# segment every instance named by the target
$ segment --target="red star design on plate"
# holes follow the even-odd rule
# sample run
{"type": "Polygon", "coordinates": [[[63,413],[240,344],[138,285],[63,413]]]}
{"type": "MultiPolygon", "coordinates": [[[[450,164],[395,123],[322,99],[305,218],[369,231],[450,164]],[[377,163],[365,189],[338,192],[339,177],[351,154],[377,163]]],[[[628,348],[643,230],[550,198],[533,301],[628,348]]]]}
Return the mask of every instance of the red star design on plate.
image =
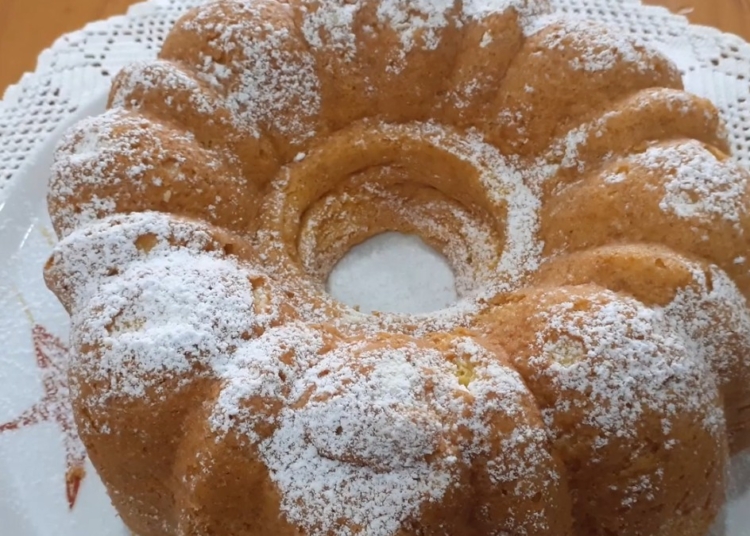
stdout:
{"type": "Polygon", "coordinates": [[[67,500],[71,510],[75,505],[80,486],[85,476],[85,449],[77,433],[70,399],[67,374],[67,363],[70,357],[70,351],[60,340],[40,325],[35,325],[32,333],[36,362],[41,374],[44,394],[39,401],[15,419],[5,424],[0,424],[0,433],[19,429],[43,422],[56,422],[63,434],[63,443],[66,454],[66,472],[65,479],[67,500]]]}

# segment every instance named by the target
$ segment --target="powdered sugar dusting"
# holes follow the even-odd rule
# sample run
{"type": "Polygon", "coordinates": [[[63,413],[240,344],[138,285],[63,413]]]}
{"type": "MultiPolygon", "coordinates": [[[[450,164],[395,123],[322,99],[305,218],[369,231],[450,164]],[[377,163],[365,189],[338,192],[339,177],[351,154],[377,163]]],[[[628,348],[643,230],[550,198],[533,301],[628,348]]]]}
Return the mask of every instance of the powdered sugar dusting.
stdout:
{"type": "Polygon", "coordinates": [[[377,11],[378,20],[383,24],[395,30],[399,35],[402,47],[399,53],[402,57],[409,53],[415,46],[418,38],[425,50],[435,50],[440,42],[440,31],[450,24],[449,12],[455,8],[456,0],[380,0],[377,11]]]}
{"type": "Polygon", "coordinates": [[[71,235],[56,256],[52,273],[78,282],[86,291],[73,308],[74,339],[77,349],[87,348],[73,367],[76,372],[92,381],[105,382],[110,387],[92,404],[101,405],[113,396],[136,397],[144,396],[147,388],[161,385],[165,379],[185,383],[202,375],[199,371],[216,359],[225,358],[252,331],[274,320],[275,310],[266,296],[265,303],[258,303],[251,280],[253,273],[215,252],[208,251],[211,239],[199,225],[172,223],[163,216],[145,213],[127,217],[122,224],[112,221],[79,232],[88,236],[71,235]],[[92,247],[80,248],[84,242],[92,247]]]}
{"type": "Polygon", "coordinates": [[[634,161],[649,169],[663,170],[667,178],[664,185],[665,192],[659,206],[664,211],[686,219],[700,219],[723,220],[734,225],[738,232],[742,232],[741,219],[746,217],[748,208],[746,198],[748,186],[748,173],[732,163],[720,161],[699,142],[693,141],[667,147],[654,147],[635,157],[634,161]]]}
{"type": "MultiPolygon", "coordinates": [[[[539,224],[538,216],[540,208],[540,200],[527,185],[531,181],[529,176],[495,148],[485,142],[478,132],[470,132],[464,136],[458,136],[434,123],[417,124],[412,134],[423,139],[471,164],[479,173],[479,179],[486,189],[488,196],[499,206],[505,205],[507,209],[505,225],[506,243],[496,269],[496,285],[507,290],[515,289],[525,275],[536,269],[539,265],[541,253],[541,245],[537,239],[539,224]]],[[[402,127],[383,125],[385,135],[391,129],[397,129],[402,127]]]]}
{"type": "MultiPolygon", "coordinates": [[[[714,376],[703,359],[690,354],[678,334],[663,330],[661,317],[658,313],[634,301],[608,294],[607,302],[593,304],[587,309],[577,310],[573,302],[556,305],[540,315],[544,318],[548,327],[537,335],[538,346],[545,351],[531,359],[562,392],[578,393],[585,396],[572,403],[586,408],[585,424],[600,431],[598,446],[604,446],[609,438],[637,438],[638,424],[646,412],[657,412],[661,417],[663,431],[668,434],[671,428],[671,421],[685,412],[702,416],[706,429],[716,436],[723,431],[723,414],[716,406],[717,392],[714,376]]],[[[563,394],[547,414],[547,424],[555,434],[555,417],[558,412],[565,412],[572,399],[563,394]]]]}
{"type": "Polygon", "coordinates": [[[213,259],[209,256],[178,250],[165,257],[158,257],[132,264],[117,277],[106,281],[83,309],[79,318],[75,318],[76,345],[98,347],[96,354],[78,361],[76,369],[90,380],[108,382],[109,390],[98,403],[105,403],[108,396],[144,397],[146,388],[159,385],[166,380],[177,380],[179,384],[196,377],[196,368],[205,361],[229,353],[232,346],[252,325],[254,316],[253,297],[246,273],[228,261],[213,259]]]}
{"type": "MultiPolygon", "coordinates": [[[[223,22],[223,16],[208,10],[204,16],[199,15],[185,27],[199,35],[209,32],[213,36],[210,40],[211,47],[225,54],[229,62],[221,63],[207,54],[202,64],[197,66],[201,78],[225,94],[225,101],[239,127],[259,137],[264,130],[278,131],[296,145],[315,135],[316,122],[320,109],[320,93],[314,59],[302,42],[302,36],[297,34],[290,14],[277,6],[276,12],[286,14],[285,23],[276,25],[267,20],[268,13],[263,9],[262,4],[232,2],[223,4],[231,15],[232,22],[223,22]],[[282,114],[285,121],[276,120],[282,114]]],[[[277,23],[283,20],[277,17],[277,23]]]]}
{"type": "MultiPolygon", "coordinates": [[[[188,102],[192,108],[199,113],[208,116],[215,113],[220,107],[219,103],[208,95],[194,78],[172,63],[157,61],[158,62],[137,63],[130,66],[119,75],[117,91],[112,95],[112,108],[139,108],[141,103],[131,98],[138,88],[146,92],[158,88],[167,88],[173,91],[186,91],[190,94],[188,102]]],[[[186,113],[183,105],[168,96],[165,104],[179,113],[186,113]]]]}
{"type": "MultiPolygon", "coordinates": [[[[396,32],[401,46],[396,55],[402,59],[416,47],[426,50],[436,50],[441,41],[441,31],[453,24],[460,26],[465,22],[478,20],[513,9],[516,12],[523,27],[530,26],[535,18],[550,11],[546,0],[469,0],[462,2],[451,0],[428,1],[382,0],[377,3],[376,15],[379,23],[396,32]],[[460,17],[455,17],[450,14],[460,6],[460,17]]],[[[357,39],[355,24],[357,16],[368,3],[363,0],[333,0],[322,2],[315,0],[303,0],[303,15],[302,30],[307,42],[316,49],[332,49],[352,60],[357,54],[357,39]]]]}
{"type": "Polygon", "coordinates": [[[302,0],[304,15],[301,29],[307,42],[318,51],[329,47],[350,60],[355,57],[357,48],[356,36],[354,32],[354,24],[355,18],[362,5],[361,1],[333,0],[322,2],[315,0],[302,0]]]}
{"type": "MultiPolygon", "coordinates": [[[[466,180],[475,189],[481,188],[486,196],[483,202],[492,214],[504,216],[503,220],[495,223],[504,235],[504,243],[500,245],[501,255],[490,272],[491,276],[476,286],[476,292],[457,303],[456,307],[421,316],[417,331],[424,333],[452,330],[465,323],[472,313],[476,313],[482,299],[488,299],[500,292],[507,292],[521,288],[525,278],[540,265],[542,245],[538,238],[540,199],[527,184],[532,183],[537,170],[521,168],[513,159],[507,158],[496,148],[488,144],[478,132],[473,131],[463,134],[435,123],[413,123],[401,125],[367,122],[368,128],[349,131],[345,143],[354,150],[364,149],[373,138],[400,143],[412,139],[421,144],[428,144],[432,150],[438,150],[473,169],[472,177],[457,177],[452,180],[466,180]]],[[[297,169],[290,165],[286,173],[281,175],[274,191],[266,204],[266,210],[273,214],[286,214],[289,199],[284,192],[297,188],[297,180],[307,180],[303,171],[301,176],[297,169]]],[[[358,328],[365,329],[374,326],[388,330],[413,321],[402,316],[378,315],[377,318],[357,323],[358,328]]],[[[260,240],[270,248],[282,250],[286,248],[275,229],[262,229],[260,240]]],[[[269,265],[268,269],[282,274],[288,270],[283,252],[281,262],[269,265]]],[[[300,165],[306,166],[319,160],[326,150],[322,149],[316,156],[309,155],[300,165]]],[[[347,330],[348,318],[339,325],[335,319],[337,327],[347,330]]]]}
{"type": "MultiPolygon", "coordinates": [[[[106,176],[110,168],[119,160],[128,163],[123,172],[135,188],[141,185],[141,179],[147,171],[155,171],[153,165],[142,160],[143,150],[141,143],[144,138],[151,144],[149,148],[158,158],[165,158],[164,137],[160,135],[158,126],[144,118],[137,117],[121,110],[112,110],[100,116],[84,120],[72,134],[62,140],[53,170],[55,174],[75,173],[76,184],[101,184],[108,180],[116,182],[122,178],[106,176]]],[[[65,181],[56,181],[51,186],[50,194],[56,196],[74,195],[75,191],[71,184],[65,181]]],[[[192,143],[196,140],[191,133],[175,132],[177,136],[182,136],[186,142],[192,143]]]]}
{"type": "Polygon", "coordinates": [[[518,15],[521,26],[528,35],[531,31],[535,23],[542,15],[546,15],[550,10],[549,3],[545,0],[464,0],[462,3],[462,13],[464,20],[469,21],[481,20],[498,13],[504,13],[512,9],[518,15]]]}
{"type": "Polygon", "coordinates": [[[213,243],[208,226],[198,224],[182,222],[164,214],[146,212],[126,216],[116,215],[83,227],[73,232],[60,243],[54,252],[47,273],[56,280],[65,282],[73,291],[71,298],[75,309],[84,304],[98,291],[99,286],[106,278],[117,274],[142,255],[137,244],[140,236],[153,236],[152,254],[171,252],[173,243],[179,243],[192,250],[201,252],[213,243]]]}
{"type": "Polygon", "coordinates": [[[658,53],[639,43],[632,37],[584,19],[559,19],[561,27],[549,33],[541,43],[543,48],[565,53],[572,45],[576,51],[584,51],[570,60],[570,64],[573,69],[591,72],[599,72],[612,70],[615,66],[625,64],[633,65],[642,72],[649,70],[652,66],[654,58],[658,57],[658,53]]]}
{"type": "Polygon", "coordinates": [[[376,349],[359,342],[334,350],[309,369],[291,390],[290,406],[282,411],[278,431],[260,446],[273,478],[284,492],[282,506],[289,518],[306,529],[312,535],[340,535],[363,534],[385,536],[396,534],[405,522],[418,519],[421,506],[438,501],[459,476],[461,466],[486,453],[493,438],[492,418],[500,414],[518,420],[516,431],[506,439],[505,448],[491,464],[495,479],[504,482],[518,481],[521,489],[528,485],[528,475],[511,469],[527,452],[537,448],[539,461],[548,463],[551,458],[544,448],[544,435],[525,424],[521,402],[526,390],[517,374],[494,363],[488,352],[467,339],[456,344],[475,369],[476,383],[463,387],[447,367],[441,351],[407,342],[376,349]],[[462,428],[471,430],[471,440],[456,432],[462,428]],[[330,501],[333,489],[338,499],[330,501]]]}
{"type": "MultiPolygon", "coordinates": [[[[664,107],[671,113],[695,120],[700,116],[705,123],[706,132],[716,119],[715,112],[705,106],[699,98],[681,91],[664,88],[651,88],[637,93],[631,96],[619,106],[586,123],[576,126],[552,144],[546,156],[540,159],[537,165],[541,169],[548,168],[542,175],[549,178],[560,169],[575,169],[581,172],[585,171],[586,163],[580,156],[582,150],[591,139],[602,139],[621,123],[628,120],[629,115],[643,115],[656,108],[664,107]],[[547,161],[551,159],[559,161],[559,166],[548,166],[547,161]]],[[[590,164],[596,165],[596,161],[590,164]]]]}
{"type": "MultiPolygon", "coordinates": [[[[148,188],[162,186],[168,182],[190,189],[202,187],[201,174],[195,174],[188,157],[199,160],[205,169],[218,171],[225,167],[225,156],[202,148],[192,133],[179,130],[120,109],[115,109],[96,117],[84,120],[63,138],[58,147],[49,188],[49,197],[55,199],[57,208],[53,216],[56,225],[63,234],[114,213],[117,207],[118,196],[125,197],[144,194],[148,188]],[[112,196],[106,198],[96,195],[96,191],[110,191],[112,196]],[[88,190],[93,191],[90,195],[81,195],[88,190]],[[182,151],[175,155],[175,148],[182,151]]],[[[244,180],[238,176],[222,177],[238,185],[244,180]]]]}
{"type": "Polygon", "coordinates": [[[675,330],[684,332],[684,340],[696,346],[695,351],[712,366],[721,382],[742,380],[750,377],[750,362],[744,357],[750,349],[750,314],[745,298],[734,283],[724,271],[714,266],[706,268],[691,264],[693,279],[693,284],[681,289],[672,302],[663,309],[665,315],[675,330]],[[716,329],[717,323],[721,323],[725,329],[716,329]]]}
{"type": "MultiPolygon", "coordinates": [[[[352,235],[360,231],[350,216],[341,210],[341,203],[351,205],[380,206],[394,214],[394,230],[405,227],[407,222],[440,241],[444,246],[443,252],[455,275],[455,286],[450,275],[451,295],[467,296],[476,290],[477,286],[486,284],[493,279],[502,248],[497,245],[498,237],[489,224],[476,218],[463,207],[446,199],[436,199],[423,204],[415,204],[408,197],[402,197],[392,189],[378,183],[377,179],[385,179],[394,172],[392,168],[382,167],[373,178],[374,181],[326,198],[319,211],[309,216],[301,235],[299,246],[300,255],[307,272],[322,281],[330,274],[328,283],[337,280],[351,297],[367,291],[372,296],[372,285],[377,280],[381,280],[391,288],[387,267],[372,267],[370,274],[349,274],[353,278],[348,286],[345,281],[336,279],[343,271],[333,267],[340,259],[332,255],[336,252],[343,251],[352,235]],[[318,245],[318,233],[325,233],[326,225],[336,225],[341,237],[331,253],[323,252],[318,245]],[[371,283],[366,289],[361,286],[362,275],[371,283]]],[[[403,295],[390,297],[387,299],[401,305],[407,301],[403,295]]],[[[400,258],[392,258],[383,250],[383,262],[398,262],[400,258]]],[[[419,276],[415,282],[420,286],[425,286],[418,268],[414,274],[419,276]]],[[[447,279],[433,272],[436,284],[447,279]]],[[[414,254],[409,256],[410,263],[415,262],[415,255],[420,255],[412,250],[414,254]]],[[[393,249],[393,240],[389,240],[386,247],[393,249]]],[[[412,289],[408,292],[413,295],[416,289],[412,289]]],[[[425,262],[431,256],[424,255],[425,262]]],[[[415,312],[408,309],[400,312],[415,312]]],[[[384,312],[391,309],[377,309],[384,312]]]]}
{"type": "Polygon", "coordinates": [[[324,341],[318,332],[303,325],[292,324],[277,328],[272,328],[259,337],[248,342],[243,342],[234,354],[220,356],[211,363],[214,374],[223,384],[210,419],[211,429],[217,433],[217,441],[232,430],[257,444],[261,439],[261,428],[278,420],[278,412],[289,396],[289,382],[299,377],[318,360],[316,355],[324,346],[324,341]]]}

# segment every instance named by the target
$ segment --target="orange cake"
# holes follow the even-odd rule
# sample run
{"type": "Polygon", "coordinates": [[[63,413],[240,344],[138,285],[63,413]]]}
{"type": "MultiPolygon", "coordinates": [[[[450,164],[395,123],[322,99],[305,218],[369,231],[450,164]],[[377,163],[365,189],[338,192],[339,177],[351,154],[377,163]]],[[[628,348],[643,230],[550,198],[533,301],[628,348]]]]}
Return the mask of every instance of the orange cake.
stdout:
{"type": "Polygon", "coordinates": [[[122,520],[139,536],[705,536],[723,506],[728,459],[750,447],[750,294],[748,173],[732,162],[719,115],[711,103],[683,91],[680,73],[666,58],[641,43],[592,22],[560,18],[538,0],[233,0],[208,3],[184,15],[170,34],[156,60],[127,67],[114,81],[108,111],[74,126],[58,147],[49,193],[50,214],[61,241],[46,267],[47,281],[71,315],[75,359],[70,365],[71,392],[80,434],[122,520]],[[455,273],[458,303],[430,314],[364,313],[338,302],[324,291],[329,273],[350,248],[386,230],[416,235],[445,255],[455,273]]]}

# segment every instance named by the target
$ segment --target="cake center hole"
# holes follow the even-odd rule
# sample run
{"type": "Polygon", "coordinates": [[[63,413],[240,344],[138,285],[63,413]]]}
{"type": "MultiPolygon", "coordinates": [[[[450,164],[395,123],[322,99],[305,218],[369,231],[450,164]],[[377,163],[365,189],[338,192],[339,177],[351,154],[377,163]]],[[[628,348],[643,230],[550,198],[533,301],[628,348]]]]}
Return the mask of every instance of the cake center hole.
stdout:
{"type": "Polygon", "coordinates": [[[458,299],[454,274],[446,258],[418,237],[394,232],[389,232],[378,235],[351,249],[335,266],[328,278],[327,290],[334,298],[365,313],[377,312],[415,314],[433,312],[454,304],[458,299]]]}

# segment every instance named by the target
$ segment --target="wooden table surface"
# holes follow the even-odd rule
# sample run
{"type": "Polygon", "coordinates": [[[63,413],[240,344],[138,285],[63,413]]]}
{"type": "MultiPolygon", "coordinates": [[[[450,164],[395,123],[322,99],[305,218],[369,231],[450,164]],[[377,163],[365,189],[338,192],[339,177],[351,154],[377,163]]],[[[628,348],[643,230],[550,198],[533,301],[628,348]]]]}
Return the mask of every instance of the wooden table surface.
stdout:
{"type": "MultiPolygon", "coordinates": [[[[60,35],[79,28],[88,22],[122,13],[137,0],[0,0],[0,96],[7,85],[16,81],[24,71],[33,70],[37,55],[60,35]]],[[[647,3],[664,5],[675,11],[685,14],[695,22],[715,26],[725,31],[737,33],[750,41],[750,0],[643,0],[647,3]]]]}

